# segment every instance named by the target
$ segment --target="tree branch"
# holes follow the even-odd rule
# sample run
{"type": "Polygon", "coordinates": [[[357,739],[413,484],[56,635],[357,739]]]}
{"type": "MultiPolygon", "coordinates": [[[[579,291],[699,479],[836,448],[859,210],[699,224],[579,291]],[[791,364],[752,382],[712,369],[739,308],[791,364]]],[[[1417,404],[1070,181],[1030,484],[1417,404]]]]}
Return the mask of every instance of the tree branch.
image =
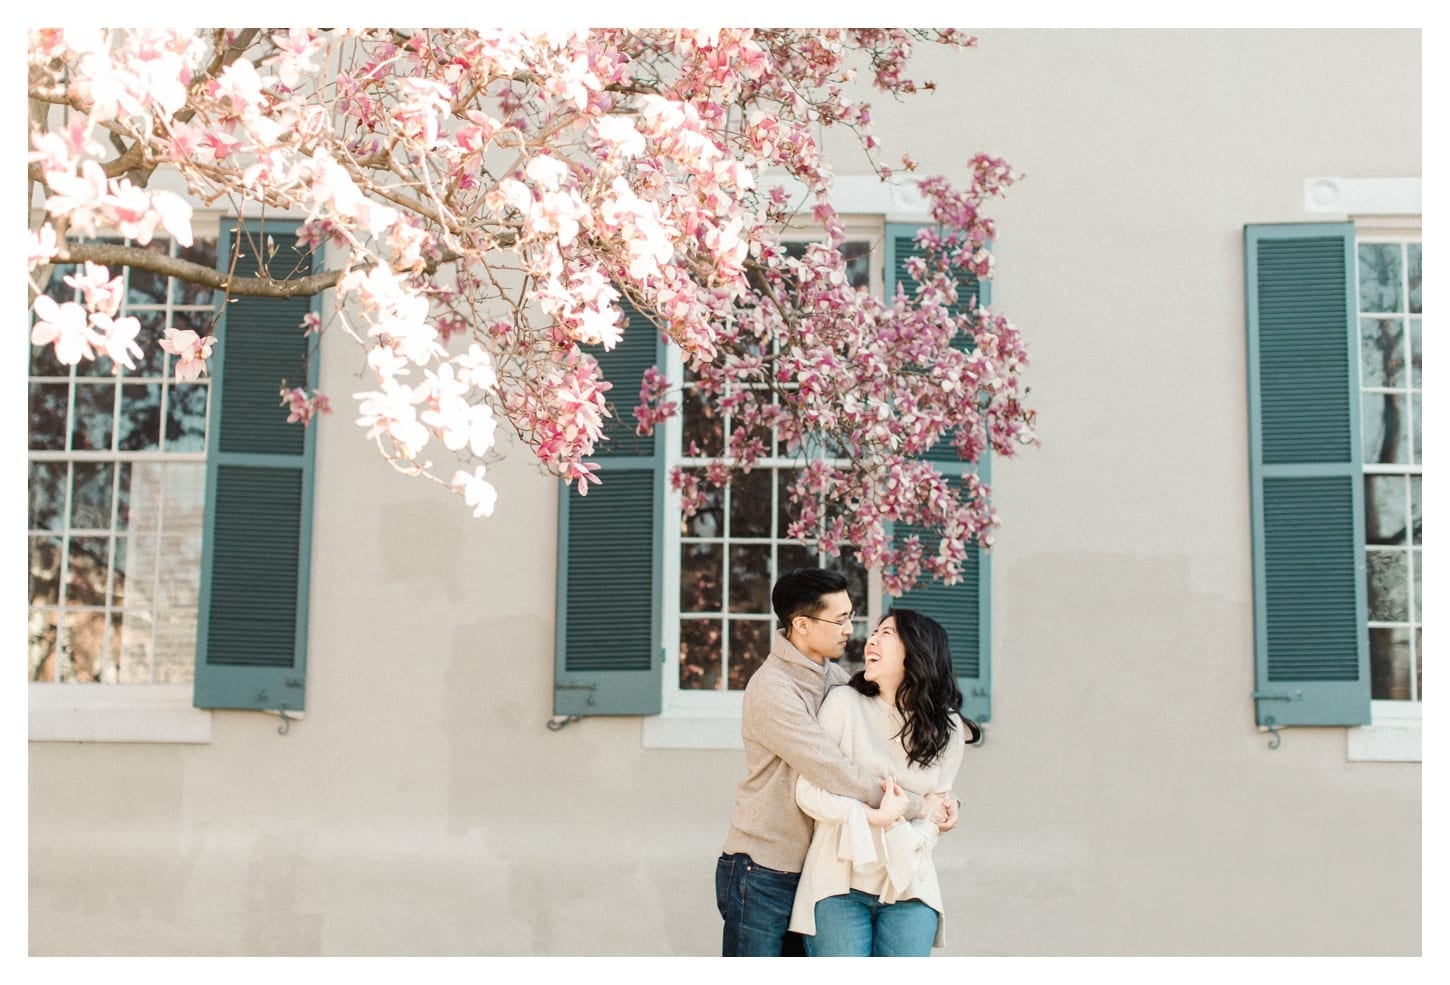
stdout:
{"type": "Polygon", "coordinates": [[[62,244],[52,263],[79,263],[88,261],[109,266],[119,265],[146,270],[224,291],[234,297],[254,297],[291,298],[314,296],[334,287],[343,273],[340,269],[299,277],[280,280],[268,277],[239,278],[214,268],[140,247],[109,243],[85,243],[67,242],[62,244]]]}

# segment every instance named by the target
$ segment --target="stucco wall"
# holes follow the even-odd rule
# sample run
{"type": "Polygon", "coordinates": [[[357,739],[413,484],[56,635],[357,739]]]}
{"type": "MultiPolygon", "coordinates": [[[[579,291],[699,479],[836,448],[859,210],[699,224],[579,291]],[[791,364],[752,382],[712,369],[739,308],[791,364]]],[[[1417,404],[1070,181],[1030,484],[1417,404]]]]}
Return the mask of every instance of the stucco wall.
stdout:
{"type": "MultiPolygon", "coordinates": [[[[1415,32],[987,32],[976,54],[922,59],[938,91],[874,113],[887,148],[913,151],[924,173],[952,173],[977,149],[1006,157],[1026,177],[999,207],[997,303],[1029,336],[1042,447],[993,469],[1003,526],[993,556],[994,711],[986,745],[968,751],[961,782],[965,819],[939,846],[950,954],[1416,954],[1420,945],[1420,765],[1346,762],[1344,729],[1292,729],[1274,751],[1252,723],[1253,673],[1241,237],[1244,222],[1305,221],[1301,183],[1306,176],[1412,176],[1420,174],[1420,38],[1415,32]]],[[[216,712],[209,745],[32,743],[30,750],[30,943],[33,954],[717,954],[713,870],[743,759],[734,751],[643,750],[640,719],[593,719],[550,733],[556,484],[518,458],[494,471],[501,495],[494,519],[477,521],[441,491],[391,474],[349,420],[361,357],[334,344],[322,372],[339,408],[319,437],[307,717],[280,736],[274,716],[216,712]]]]}

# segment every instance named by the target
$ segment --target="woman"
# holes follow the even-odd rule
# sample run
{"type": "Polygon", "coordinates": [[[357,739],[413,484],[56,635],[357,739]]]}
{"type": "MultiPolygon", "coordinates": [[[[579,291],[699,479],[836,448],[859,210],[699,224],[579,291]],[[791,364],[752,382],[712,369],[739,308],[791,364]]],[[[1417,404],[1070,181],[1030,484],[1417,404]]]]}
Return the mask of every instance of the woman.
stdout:
{"type": "Polygon", "coordinates": [[[816,823],[796,895],[790,929],[803,934],[808,956],[925,956],[942,943],[941,895],[931,854],[940,830],[930,819],[904,820],[908,790],[922,796],[949,793],[963,756],[963,724],[970,725],[974,742],[981,731],[958,716],[961,699],[952,668],[947,634],[939,623],[915,611],[897,608],[882,619],[865,644],[865,669],[828,693],[818,713],[821,726],[855,762],[887,779],[879,808],[820,789],[802,777],[797,780],[797,803],[816,823]]]}

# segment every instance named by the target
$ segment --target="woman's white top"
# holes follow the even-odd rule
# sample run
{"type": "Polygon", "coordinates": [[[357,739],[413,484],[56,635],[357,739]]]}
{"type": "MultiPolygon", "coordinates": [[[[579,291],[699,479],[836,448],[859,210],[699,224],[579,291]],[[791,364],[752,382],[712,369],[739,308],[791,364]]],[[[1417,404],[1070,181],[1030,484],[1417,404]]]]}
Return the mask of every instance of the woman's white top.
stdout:
{"type": "MultiPolygon", "coordinates": [[[[866,817],[867,806],[861,801],[827,792],[799,776],[795,795],[802,810],[816,821],[795,899],[789,930],[814,936],[816,901],[858,889],[876,896],[885,904],[915,897],[942,914],[941,892],[931,852],[938,838],[937,824],[925,818],[903,823],[888,831],[871,825],[866,817]]],[[[951,790],[964,754],[963,725],[953,715],[953,735],[939,757],[928,768],[909,763],[899,735],[904,721],[899,710],[878,697],[868,697],[845,685],[830,689],[817,715],[822,728],[852,761],[877,776],[894,778],[901,789],[923,795],[951,790]]],[[[935,946],[943,945],[944,920],[939,918],[935,946]]]]}

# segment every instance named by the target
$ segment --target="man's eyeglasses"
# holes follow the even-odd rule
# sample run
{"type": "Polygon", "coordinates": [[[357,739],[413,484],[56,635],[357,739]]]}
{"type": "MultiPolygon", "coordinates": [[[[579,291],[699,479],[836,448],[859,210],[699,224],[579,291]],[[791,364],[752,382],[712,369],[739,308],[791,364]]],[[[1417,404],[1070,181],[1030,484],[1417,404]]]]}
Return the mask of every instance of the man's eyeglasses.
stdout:
{"type": "Polygon", "coordinates": [[[840,628],[845,626],[853,620],[855,616],[854,611],[842,620],[832,620],[806,615],[804,617],[811,620],[828,623],[836,626],[840,628]]]}

